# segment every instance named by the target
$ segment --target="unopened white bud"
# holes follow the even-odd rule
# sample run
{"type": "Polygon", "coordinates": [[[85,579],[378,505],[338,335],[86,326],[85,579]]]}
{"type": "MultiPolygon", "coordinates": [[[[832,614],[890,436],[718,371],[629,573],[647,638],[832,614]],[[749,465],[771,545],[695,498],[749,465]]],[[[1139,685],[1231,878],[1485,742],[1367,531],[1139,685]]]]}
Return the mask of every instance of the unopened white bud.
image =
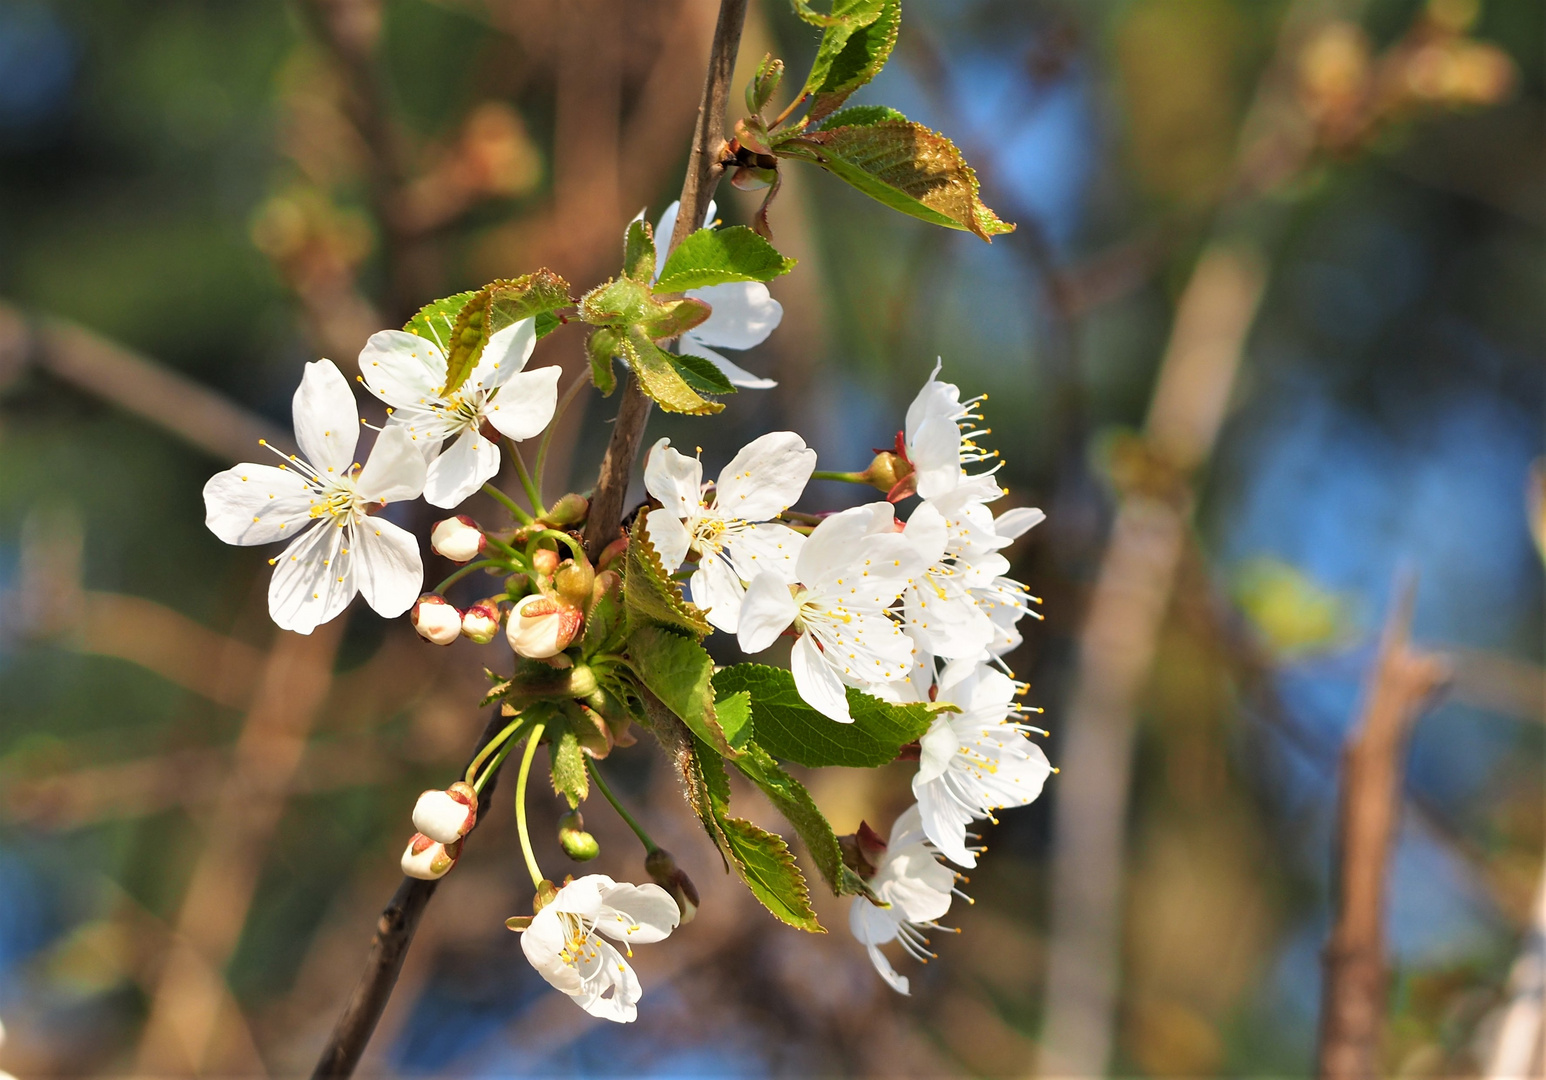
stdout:
{"type": "Polygon", "coordinates": [[[435,523],[430,533],[431,545],[436,553],[454,562],[465,563],[481,554],[485,545],[484,534],[473,519],[466,515],[458,515],[435,523]]]}
{"type": "Polygon", "coordinates": [[[477,795],[473,788],[464,782],[457,782],[447,790],[430,790],[423,792],[417,801],[412,815],[414,827],[423,835],[442,844],[453,844],[468,833],[476,822],[478,806],[477,795]]]}
{"type": "Polygon", "coordinates": [[[461,611],[437,594],[429,593],[420,597],[411,610],[410,617],[415,630],[424,639],[437,645],[449,645],[461,635],[463,617],[461,611]]]}
{"type": "Polygon", "coordinates": [[[533,659],[547,659],[564,651],[578,634],[583,618],[581,611],[555,598],[532,594],[519,601],[507,620],[506,632],[509,643],[517,654],[533,659]]]}
{"type": "Polygon", "coordinates": [[[424,880],[436,880],[444,876],[455,865],[461,849],[460,841],[448,846],[417,832],[411,839],[401,859],[401,869],[406,876],[424,880]]]}
{"type": "Polygon", "coordinates": [[[497,599],[486,599],[473,605],[463,614],[460,633],[479,644],[486,644],[493,640],[500,628],[501,614],[497,599]]]}

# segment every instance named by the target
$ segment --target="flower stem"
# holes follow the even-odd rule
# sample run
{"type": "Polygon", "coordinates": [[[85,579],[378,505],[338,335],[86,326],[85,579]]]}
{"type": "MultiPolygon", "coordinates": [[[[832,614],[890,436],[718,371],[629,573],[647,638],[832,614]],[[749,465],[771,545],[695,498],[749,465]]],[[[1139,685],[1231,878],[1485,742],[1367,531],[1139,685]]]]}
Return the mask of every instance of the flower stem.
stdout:
{"type": "Polygon", "coordinates": [[[494,536],[484,533],[485,541],[508,559],[514,561],[521,561],[524,557],[523,553],[509,543],[494,536]]]}
{"type": "Polygon", "coordinates": [[[517,740],[512,737],[526,721],[523,717],[518,716],[485,745],[474,758],[467,768],[464,780],[471,785],[481,794],[482,787],[487,778],[493,771],[493,767],[485,771],[483,776],[474,781],[480,768],[491,755],[502,750],[506,754],[517,740]]]}
{"type": "Polygon", "coordinates": [[[530,731],[518,774],[515,803],[519,839],[526,865],[535,887],[539,887],[545,879],[537,863],[529,837],[525,799],[528,779],[538,743],[545,729],[545,723],[537,722],[530,731]]]}
{"type": "Polygon", "coordinates": [[[523,525],[529,525],[534,521],[534,517],[512,500],[509,496],[490,483],[484,483],[482,490],[501,504],[510,512],[517,522],[523,525]]]}
{"type": "Polygon", "coordinates": [[[505,442],[508,450],[511,455],[518,477],[537,517],[541,517],[546,512],[539,491],[526,467],[522,456],[515,442],[507,438],[505,442]]]}
{"type": "Polygon", "coordinates": [[[818,470],[811,474],[811,479],[825,480],[852,483],[869,483],[862,473],[854,472],[847,472],[825,471],[818,470]]]}
{"type": "Polygon", "coordinates": [[[576,559],[579,560],[585,558],[583,546],[571,536],[561,531],[553,529],[545,529],[532,535],[528,542],[527,549],[528,559],[536,549],[537,544],[543,539],[550,537],[567,545],[576,559]]]}
{"type": "Polygon", "coordinates": [[[543,489],[547,456],[554,432],[560,420],[581,389],[591,381],[588,372],[582,371],[576,378],[560,400],[540,443],[534,469],[534,479],[539,495],[543,489]]]}
{"type": "Polygon", "coordinates": [[[440,583],[433,591],[437,593],[443,593],[448,587],[477,570],[493,567],[501,567],[505,565],[501,560],[491,559],[482,559],[465,565],[456,570],[440,583]]]}
{"type": "Polygon", "coordinates": [[[628,825],[643,844],[647,854],[657,851],[659,847],[637,821],[621,804],[605,780],[594,759],[587,756],[585,760],[591,776],[599,790],[623,820],[628,825]]]}

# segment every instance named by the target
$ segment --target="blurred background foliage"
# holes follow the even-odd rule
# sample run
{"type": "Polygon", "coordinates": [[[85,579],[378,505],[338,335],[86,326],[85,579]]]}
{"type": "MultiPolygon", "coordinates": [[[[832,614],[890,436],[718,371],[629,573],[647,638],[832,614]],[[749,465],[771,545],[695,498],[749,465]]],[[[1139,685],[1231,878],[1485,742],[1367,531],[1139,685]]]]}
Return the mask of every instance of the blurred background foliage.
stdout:
{"type": "MultiPolygon", "coordinates": [[[[1295,1075],[1311,1069],[1331,880],[1337,763],[1401,568],[1419,581],[1413,638],[1454,665],[1450,692],[1416,724],[1389,887],[1392,996],[1382,1064],[1387,1075],[1462,1075],[1485,1069],[1542,870],[1543,822],[1541,471],[1543,432],[1546,8],[1526,0],[909,0],[897,58],[861,101],[883,101],[954,137],[980,172],[986,201],[1021,229],[989,245],[896,216],[816,172],[792,172],[771,217],[777,244],[802,265],[773,286],[786,320],[746,364],[782,385],[737,396],[721,420],[655,417],[651,435],[701,447],[712,469],[755,431],[794,428],[836,469],[859,468],[890,438],[937,355],[967,394],[983,392],[1011,503],[1044,506],[1051,519],[1018,549],[1017,575],[1047,602],[1013,664],[1047,712],[1056,762],[1081,672],[1076,643],[1115,507],[1136,493],[1191,490],[1196,505],[1137,706],[1131,789],[1110,793],[1122,846],[1118,989],[1105,1038],[1116,1075],[1295,1075]],[[1215,441],[1179,474],[1138,436],[1200,254],[1222,235],[1251,237],[1265,283],[1215,441]]],[[[306,1069],[354,979],[420,788],[442,785],[478,732],[481,652],[421,646],[408,627],[363,616],[305,642],[281,640],[264,617],[264,560],[220,545],[203,527],[199,488],[251,421],[282,434],[300,363],[325,354],[349,366],[365,338],[429,298],[547,264],[583,289],[615,270],[622,224],[643,206],[654,217],[678,189],[716,5],[706,0],[362,0],[208,4],[185,0],[9,0],[0,7],[0,1007],[8,1035],[0,1065],[18,1075],[294,1073],[306,1069]],[[123,376],[124,349],[182,379],[123,376]],[[216,416],[200,385],[245,410],[216,416]]],[[[876,981],[831,902],[825,938],[777,927],[722,875],[660,763],[637,753],[617,770],[705,892],[699,921],[639,963],[649,994],[637,1025],[603,1029],[543,986],[501,922],[525,902],[507,814],[493,814],[428,916],[371,1054],[373,1072],[484,1075],[1036,1075],[1047,997],[1053,879],[1059,792],[1097,781],[1066,769],[1036,806],[1003,816],[940,955],[899,999],[876,981]]],[[[909,800],[906,768],[820,777],[814,793],[839,827],[886,822],[909,800]]],[[[803,72],[816,36],[777,0],[754,3],[736,86],[766,50],[803,72]]],[[[594,474],[612,405],[592,393],[556,439],[555,462],[582,489],[594,474]]],[[[601,873],[639,876],[629,837],[597,807],[601,873]]],[[[581,371],[580,336],[568,327],[537,358],[581,371]]],[[[757,202],[723,187],[720,215],[746,222],[757,202]]],[[[830,509],[855,493],[817,483],[803,506],[830,509]]]]}

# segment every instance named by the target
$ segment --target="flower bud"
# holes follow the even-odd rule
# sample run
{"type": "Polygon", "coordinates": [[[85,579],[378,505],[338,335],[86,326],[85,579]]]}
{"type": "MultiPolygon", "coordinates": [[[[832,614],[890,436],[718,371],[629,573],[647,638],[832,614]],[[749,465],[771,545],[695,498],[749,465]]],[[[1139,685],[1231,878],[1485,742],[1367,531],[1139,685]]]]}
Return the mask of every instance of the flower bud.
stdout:
{"type": "Polygon", "coordinates": [[[625,553],[628,545],[628,536],[621,536],[605,547],[597,561],[597,565],[600,570],[605,572],[611,564],[625,553]]]}
{"type": "Polygon", "coordinates": [[[539,574],[545,576],[553,574],[560,562],[559,554],[553,549],[540,548],[532,556],[533,569],[539,574]]]}
{"type": "Polygon", "coordinates": [[[565,495],[552,505],[542,518],[543,522],[556,526],[565,527],[577,525],[585,521],[588,514],[589,502],[584,496],[572,492],[565,495]]]}
{"type": "Polygon", "coordinates": [[[679,925],[684,925],[692,921],[700,903],[698,891],[688,876],[676,864],[673,856],[666,849],[656,848],[646,856],[645,865],[646,871],[654,882],[669,893],[675,901],[680,911],[679,925]]]}
{"type": "Polygon", "coordinates": [[[403,873],[407,876],[423,880],[436,880],[444,876],[455,864],[461,852],[461,841],[456,842],[448,846],[435,841],[424,835],[416,833],[411,839],[402,857],[401,866],[403,873]]]}
{"type": "Polygon", "coordinates": [[[571,560],[566,561],[559,566],[554,575],[554,588],[564,599],[577,608],[587,605],[592,600],[592,590],[596,575],[588,560],[571,560]]]}
{"type": "Polygon", "coordinates": [[[461,626],[461,634],[479,644],[486,644],[492,641],[499,631],[501,622],[501,612],[497,598],[487,598],[472,605],[463,615],[461,626]]]}
{"type": "Polygon", "coordinates": [[[438,645],[450,645],[461,633],[463,618],[462,612],[440,595],[428,592],[421,597],[411,610],[410,617],[416,632],[425,640],[438,645]]]}
{"type": "Polygon", "coordinates": [[[889,493],[913,473],[913,467],[906,459],[890,451],[881,451],[876,454],[869,467],[860,476],[863,481],[883,492],[889,493]]]}
{"type": "Polygon", "coordinates": [[[486,544],[484,533],[472,518],[466,515],[458,515],[433,524],[430,536],[432,549],[438,554],[454,562],[464,563],[482,554],[486,544]]]}
{"type": "Polygon", "coordinates": [[[578,664],[571,669],[569,676],[569,685],[568,689],[570,696],[576,699],[587,699],[600,689],[595,674],[588,665],[578,664]]]}
{"type": "Polygon", "coordinates": [[[478,806],[477,794],[469,784],[459,781],[445,790],[429,790],[422,793],[413,810],[413,824],[420,834],[442,844],[453,844],[468,833],[476,822],[478,806]]]}
{"type": "Polygon", "coordinates": [[[778,174],[776,168],[761,168],[754,166],[742,166],[735,169],[730,178],[731,185],[742,191],[752,191],[767,188],[776,181],[778,174]]]}
{"type": "Polygon", "coordinates": [[[577,636],[583,620],[582,612],[558,599],[539,595],[531,595],[520,600],[510,614],[506,627],[507,638],[515,653],[531,659],[546,659],[562,653],[577,636]]]}
{"type": "Polygon", "coordinates": [[[566,854],[572,859],[580,862],[589,861],[599,855],[599,844],[591,833],[584,831],[583,817],[576,808],[567,812],[558,821],[558,836],[560,844],[566,854]]]}

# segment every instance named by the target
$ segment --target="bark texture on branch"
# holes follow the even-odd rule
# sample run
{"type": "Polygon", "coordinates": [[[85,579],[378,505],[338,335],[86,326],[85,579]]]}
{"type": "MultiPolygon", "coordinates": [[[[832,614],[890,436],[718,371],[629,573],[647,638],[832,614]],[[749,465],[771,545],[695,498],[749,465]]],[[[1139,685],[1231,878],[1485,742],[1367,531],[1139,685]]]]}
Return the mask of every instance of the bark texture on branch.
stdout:
{"type": "Polygon", "coordinates": [[[1407,741],[1414,720],[1448,678],[1448,665],[1441,657],[1416,651],[1409,644],[1415,589],[1409,580],[1402,584],[1383,633],[1379,653],[1365,691],[1361,714],[1345,746],[1339,793],[1336,881],[1336,921],[1323,957],[1324,976],[1317,1074],[1322,1080],[1364,1080],[1380,1075],[1378,1050],[1386,999],[1386,976],[1383,935],[1387,870],[1399,820],[1407,741]]]}
{"type": "MultiPolygon", "coordinates": [[[[720,163],[728,96],[749,0],[722,0],[715,28],[707,72],[676,222],[667,250],[674,249],[683,238],[700,226],[723,172],[720,163]]],[[[586,548],[595,555],[619,535],[624,500],[652,405],[630,373],[593,496],[585,536],[586,548]]]]}

